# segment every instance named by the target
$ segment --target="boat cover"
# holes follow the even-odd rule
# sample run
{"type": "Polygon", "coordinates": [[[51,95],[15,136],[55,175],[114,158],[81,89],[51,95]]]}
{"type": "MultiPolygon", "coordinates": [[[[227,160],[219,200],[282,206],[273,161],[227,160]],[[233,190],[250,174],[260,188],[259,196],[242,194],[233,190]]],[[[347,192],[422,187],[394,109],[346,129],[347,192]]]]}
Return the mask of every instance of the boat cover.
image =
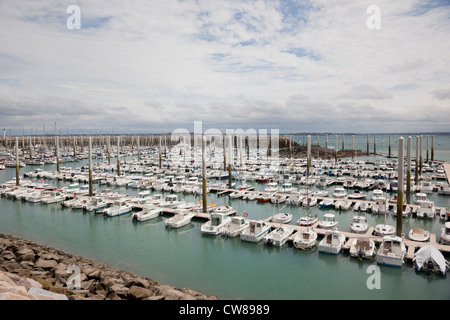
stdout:
{"type": "Polygon", "coordinates": [[[424,265],[426,266],[430,259],[434,264],[434,265],[438,267],[440,272],[445,275],[448,267],[448,263],[445,259],[441,252],[432,245],[426,245],[418,250],[415,254],[414,260],[416,264],[416,267],[419,271],[424,269],[424,265]]]}

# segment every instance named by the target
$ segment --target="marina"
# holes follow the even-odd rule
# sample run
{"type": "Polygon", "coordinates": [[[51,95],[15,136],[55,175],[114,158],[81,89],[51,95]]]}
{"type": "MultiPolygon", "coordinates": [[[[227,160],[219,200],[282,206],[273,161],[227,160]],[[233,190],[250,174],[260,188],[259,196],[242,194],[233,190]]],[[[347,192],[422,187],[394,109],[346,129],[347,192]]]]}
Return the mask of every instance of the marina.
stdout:
{"type": "MultiPolygon", "coordinates": [[[[353,246],[359,244],[359,248],[366,248],[364,243],[373,243],[377,248],[384,243],[384,237],[374,233],[377,223],[387,223],[395,227],[395,215],[390,211],[395,204],[395,192],[389,190],[389,181],[396,179],[395,175],[385,181],[383,189],[357,187],[357,183],[366,179],[370,175],[379,177],[381,173],[396,169],[395,163],[380,156],[375,160],[360,160],[342,159],[337,163],[329,161],[316,162],[311,177],[315,183],[307,183],[303,178],[307,168],[306,163],[300,159],[282,159],[277,169],[270,172],[263,158],[248,166],[252,159],[246,157],[246,164],[250,170],[242,170],[236,165],[233,171],[238,173],[232,178],[233,188],[228,187],[228,176],[222,180],[220,168],[215,169],[213,161],[209,162],[207,185],[207,212],[203,211],[202,192],[195,193],[184,187],[201,188],[201,173],[184,165],[184,159],[178,159],[179,164],[169,164],[170,157],[165,158],[160,170],[158,163],[158,150],[146,149],[147,155],[145,170],[129,170],[138,166],[140,159],[135,153],[129,152],[127,164],[121,160],[120,176],[109,169],[106,158],[94,160],[92,176],[92,197],[84,191],[89,184],[89,175],[84,164],[87,158],[75,161],[69,167],[67,162],[60,169],[60,174],[55,169],[55,164],[42,164],[37,167],[29,165],[22,167],[23,173],[20,187],[14,187],[13,168],[8,168],[10,179],[4,179],[2,186],[2,207],[6,201],[18,204],[19,198],[32,190],[45,190],[48,194],[58,192],[65,198],[47,204],[42,200],[33,205],[63,212],[83,212],[97,218],[102,216],[113,221],[123,221],[123,216],[134,225],[146,225],[165,221],[165,227],[184,234],[193,232],[192,227],[198,225],[200,238],[218,237],[233,244],[246,247],[250,244],[271,251],[269,247],[292,248],[294,256],[300,245],[295,239],[312,230],[317,236],[316,244],[305,249],[320,255],[327,254],[355,257],[353,246]],[[319,219],[308,226],[299,224],[302,217],[306,217],[308,213],[321,218],[332,213],[339,222],[338,230],[342,241],[338,249],[319,249],[319,242],[327,238],[329,229],[319,227],[319,219]],[[371,197],[375,190],[382,190],[386,200],[388,212],[370,212],[376,203],[371,197]],[[231,226],[231,221],[244,226],[237,235],[226,225],[221,231],[205,226],[213,219],[217,227],[223,219],[231,226]],[[362,216],[369,222],[365,232],[355,232],[349,227],[353,216],[362,216]],[[147,220],[137,218],[148,202],[152,204],[153,216],[147,220]],[[287,222],[273,220],[279,211],[291,214],[287,222]],[[349,202],[350,206],[342,209],[333,204],[344,200],[349,202]],[[365,199],[347,197],[358,192],[366,195],[365,199]],[[326,198],[334,205],[327,207],[318,206],[326,198]],[[367,205],[367,211],[353,208],[357,203],[367,205]],[[109,212],[122,201],[123,211],[109,212]],[[293,182],[288,190],[280,188],[287,180],[293,182]],[[268,178],[257,181],[262,169],[268,178]],[[360,177],[363,166],[367,166],[365,177],[360,177]],[[254,235],[246,234],[244,230],[254,230],[254,235]],[[345,168],[349,171],[344,174],[337,173],[345,168]],[[169,205],[168,199],[176,200],[173,205],[169,205]],[[94,200],[99,209],[92,209],[94,200]],[[257,201],[262,194],[265,201],[257,201]],[[321,180],[326,181],[324,186],[320,187],[321,180]],[[317,204],[311,207],[313,197],[317,204]],[[145,196],[145,201],[138,201],[145,196]]],[[[436,216],[431,220],[416,218],[419,205],[411,201],[405,223],[412,229],[404,229],[401,242],[405,247],[402,271],[412,267],[416,252],[429,244],[446,256],[450,253],[450,246],[439,242],[441,230],[447,218],[448,197],[438,195],[440,181],[432,178],[432,190],[425,196],[435,201],[436,216]],[[428,241],[414,241],[407,236],[410,230],[417,230],[413,225],[416,221],[431,232],[428,241]]],[[[365,261],[386,267],[368,252],[365,261]]],[[[414,196],[422,190],[413,188],[414,196]]],[[[441,168],[441,162],[437,162],[436,168],[441,168]]],[[[431,177],[437,169],[427,174],[431,177]]],[[[176,150],[172,155],[180,154],[176,150]]]]}

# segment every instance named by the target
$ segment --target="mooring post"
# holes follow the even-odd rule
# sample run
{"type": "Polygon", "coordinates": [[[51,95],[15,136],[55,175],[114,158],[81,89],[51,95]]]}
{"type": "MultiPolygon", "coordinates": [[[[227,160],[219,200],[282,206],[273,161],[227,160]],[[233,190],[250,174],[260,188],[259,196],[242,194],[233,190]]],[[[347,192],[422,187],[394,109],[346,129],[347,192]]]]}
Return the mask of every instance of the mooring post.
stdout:
{"type": "Polygon", "coordinates": [[[409,205],[411,202],[411,159],[412,141],[412,137],[410,136],[408,136],[407,155],[407,175],[406,194],[406,201],[409,205]]]}
{"type": "Polygon", "coordinates": [[[93,195],[92,175],[92,137],[89,137],[89,196],[92,197],[93,195]]]}
{"type": "Polygon", "coordinates": [[[16,186],[18,186],[20,185],[19,174],[19,160],[18,141],[18,137],[16,137],[15,140],[15,145],[16,163],[16,186]]]}
{"type": "Polygon", "coordinates": [[[206,173],[206,162],[205,158],[206,158],[205,152],[206,142],[206,138],[207,137],[203,136],[202,143],[202,186],[203,206],[203,213],[207,213],[207,200],[206,189],[207,191],[206,182],[207,184],[206,178],[207,174],[206,173]]]}
{"type": "Polygon", "coordinates": [[[400,137],[398,141],[398,177],[397,200],[397,216],[396,235],[401,238],[402,235],[402,231],[403,209],[403,199],[404,177],[404,138],[400,137]]]}

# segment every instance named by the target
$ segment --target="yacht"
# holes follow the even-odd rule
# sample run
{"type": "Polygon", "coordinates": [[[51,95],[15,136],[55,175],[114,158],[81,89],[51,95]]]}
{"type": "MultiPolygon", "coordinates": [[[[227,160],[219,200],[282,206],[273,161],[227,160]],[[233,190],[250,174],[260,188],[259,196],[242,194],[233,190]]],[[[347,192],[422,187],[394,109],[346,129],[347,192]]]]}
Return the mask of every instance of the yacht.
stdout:
{"type": "Polygon", "coordinates": [[[391,225],[385,224],[378,224],[377,226],[376,224],[374,231],[376,235],[381,236],[387,236],[394,235],[396,231],[395,227],[391,225]]]}
{"type": "Polygon", "coordinates": [[[138,193],[136,197],[131,200],[131,202],[136,203],[143,204],[152,199],[152,197],[150,191],[149,191],[145,190],[147,191],[142,191],[138,193]]]}
{"type": "Polygon", "coordinates": [[[432,219],[435,217],[436,211],[434,206],[434,202],[432,201],[426,200],[428,201],[422,201],[417,209],[416,216],[421,219],[432,219]]]}
{"type": "Polygon", "coordinates": [[[297,225],[302,226],[307,226],[305,227],[312,226],[318,222],[318,218],[316,214],[316,216],[312,216],[311,214],[306,214],[308,215],[301,216],[297,221],[297,225]]]}
{"type": "Polygon", "coordinates": [[[350,228],[352,232],[360,234],[365,233],[368,229],[368,223],[366,218],[362,216],[354,216],[350,224],[350,228]]]}
{"type": "Polygon", "coordinates": [[[176,214],[172,217],[165,220],[165,226],[168,228],[180,228],[190,223],[192,219],[194,216],[194,214],[186,210],[182,210],[181,212],[176,214]]]}
{"type": "Polygon", "coordinates": [[[292,227],[284,226],[285,227],[280,227],[275,229],[266,235],[263,239],[265,245],[268,246],[279,246],[279,247],[283,245],[287,242],[288,238],[293,232],[294,231],[292,227]]]}
{"type": "Polygon", "coordinates": [[[408,235],[411,240],[420,242],[424,242],[429,241],[430,237],[430,232],[426,230],[419,228],[412,228],[409,233],[408,235]]]}
{"type": "Polygon", "coordinates": [[[377,189],[373,190],[370,200],[371,199],[372,201],[376,201],[378,199],[383,199],[385,198],[384,193],[383,191],[379,189],[377,189]]]}
{"type": "Polygon", "coordinates": [[[347,197],[347,193],[345,189],[342,187],[336,187],[334,190],[333,194],[332,192],[332,197],[337,198],[343,198],[347,197]]]}
{"type": "Polygon", "coordinates": [[[201,230],[202,234],[217,236],[221,234],[222,231],[225,226],[226,225],[231,222],[231,218],[229,217],[227,213],[223,213],[213,212],[209,221],[208,221],[201,226],[201,230]]]}
{"type": "Polygon", "coordinates": [[[319,203],[319,207],[322,208],[331,208],[334,204],[334,202],[335,200],[331,198],[325,198],[319,203]]]}
{"type": "Polygon", "coordinates": [[[364,258],[365,259],[372,259],[375,257],[376,253],[376,246],[374,240],[371,239],[355,238],[352,242],[350,246],[349,252],[351,257],[357,257],[360,261],[364,258]]]}
{"type": "Polygon", "coordinates": [[[439,241],[440,244],[449,245],[450,243],[450,222],[446,222],[441,230],[439,241]]]}
{"type": "Polygon", "coordinates": [[[283,224],[289,224],[291,221],[293,217],[293,215],[292,214],[279,212],[272,217],[271,222],[283,224]]]}
{"type": "Polygon", "coordinates": [[[416,271],[420,271],[425,270],[429,273],[431,272],[435,273],[439,273],[443,276],[446,276],[447,271],[450,267],[449,262],[445,258],[443,254],[436,248],[432,245],[426,245],[422,247],[414,254],[413,263],[416,271]]]}
{"type": "Polygon", "coordinates": [[[104,209],[110,205],[110,203],[105,201],[102,197],[93,197],[83,209],[89,212],[95,212],[100,211],[104,209]]]}
{"type": "Polygon", "coordinates": [[[232,206],[227,205],[224,205],[216,207],[213,210],[214,213],[224,214],[228,215],[233,213],[234,210],[232,206]]]}
{"type": "Polygon", "coordinates": [[[336,230],[327,230],[325,235],[323,239],[319,242],[318,246],[319,252],[336,255],[339,254],[345,242],[345,237],[340,231],[336,230]]]}
{"type": "Polygon", "coordinates": [[[275,182],[269,182],[267,186],[264,191],[270,193],[277,192],[278,190],[278,184],[275,182]]]}
{"type": "Polygon", "coordinates": [[[222,230],[222,235],[224,235],[230,237],[234,237],[239,236],[241,232],[242,232],[247,228],[249,227],[249,223],[244,217],[238,216],[232,216],[230,221],[222,230]]]}
{"type": "Polygon", "coordinates": [[[163,201],[159,202],[158,206],[160,207],[171,208],[175,208],[181,204],[185,200],[178,200],[178,199],[177,195],[173,194],[170,194],[165,197],[163,201]]]}
{"type": "Polygon", "coordinates": [[[272,197],[270,201],[273,203],[277,203],[276,204],[285,202],[287,198],[288,197],[284,194],[277,194],[272,197]]]}
{"type": "Polygon", "coordinates": [[[416,193],[414,201],[414,204],[419,205],[423,202],[426,201],[428,201],[427,196],[427,194],[419,192],[420,193],[416,193]]]}
{"type": "Polygon", "coordinates": [[[358,190],[355,190],[353,193],[348,195],[349,200],[350,199],[359,200],[365,199],[367,196],[367,195],[363,193],[358,190]]]}
{"type": "Polygon", "coordinates": [[[272,195],[269,193],[263,193],[261,194],[255,199],[259,202],[267,202],[271,201],[272,195]]]}
{"type": "Polygon", "coordinates": [[[315,246],[317,242],[317,234],[312,228],[308,228],[297,232],[293,240],[293,244],[295,248],[305,250],[309,249],[315,246]]]}
{"type": "Polygon", "coordinates": [[[164,211],[160,208],[158,208],[153,204],[144,204],[143,206],[143,210],[138,212],[135,212],[132,217],[132,221],[140,221],[140,222],[152,219],[157,217],[164,211]]]}
{"type": "Polygon", "coordinates": [[[65,200],[65,197],[61,192],[57,191],[52,191],[50,195],[49,196],[42,199],[41,202],[47,204],[61,202],[65,200]]]}
{"type": "Polygon", "coordinates": [[[327,213],[326,215],[325,213],[323,220],[320,220],[318,226],[319,228],[326,229],[332,229],[337,228],[339,224],[337,220],[335,219],[335,215],[333,214],[327,213]]]}
{"type": "Polygon", "coordinates": [[[368,211],[369,205],[369,203],[365,201],[357,201],[354,206],[354,211],[364,212],[368,211]]]}
{"type": "Polygon", "coordinates": [[[132,211],[132,206],[127,201],[123,200],[116,200],[111,207],[107,208],[103,210],[103,214],[110,217],[122,215],[128,213],[132,211]]]}
{"type": "Polygon", "coordinates": [[[268,233],[270,231],[271,225],[268,223],[262,220],[253,220],[249,221],[249,227],[244,230],[244,231],[240,233],[240,239],[244,241],[254,242],[258,242],[262,240],[268,233]]]}
{"type": "Polygon", "coordinates": [[[383,236],[383,240],[377,252],[376,259],[377,264],[395,267],[399,267],[401,268],[404,262],[404,258],[406,254],[406,247],[401,238],[393,235],[383,236]]]}
{"type": "Polygon", "coordinates": [[[372,213],[381,214],[387,214],[388,212],[388,201],[386,198],[382,197],[383,198],[378,198],[376,199],[374,204],[372,204],[371,209],[372,213]]]}

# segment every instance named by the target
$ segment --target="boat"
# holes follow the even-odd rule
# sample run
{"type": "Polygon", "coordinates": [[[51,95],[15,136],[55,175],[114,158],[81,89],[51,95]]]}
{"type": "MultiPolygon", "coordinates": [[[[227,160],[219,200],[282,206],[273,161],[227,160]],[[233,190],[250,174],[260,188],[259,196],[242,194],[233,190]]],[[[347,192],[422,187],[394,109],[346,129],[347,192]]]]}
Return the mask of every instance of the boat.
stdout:
{"type": "Polygon", "coordinates": [[[279,247],[283,245],[287,242],[288,238],[293,232],[294,231],[292,227],[284,226],[285,227],[280,227],[275,229],[266,235],[263,239],[264,244],[267,246],[279,246],[279,247]]]}
{"type": "Polygon", "coordinates": [[[440,244],[450,245],[450,222],[446,222],[441,230],[439,241],[440,244]]]}
{"type": "Polygon", "coordinates": [[[171,208],[175,208],[185,201],[183,200],[178,200],[178,196],[175,194],[170,194],[165,197],[163,201],[159,202],[158,206],[160,207],[171,208]]]}
{"type": "Polygon", "coordinates": [[[316,245],[317,241],[317,233],[311,228],[306,228],[308,229],[301,230],[297,232],[293,240],[293,244],[295,248],[305,250],[310,249],[316,245]]]}
{"type": "Polygon", "coordinates": [[[376,260],[377,264],[383,265],[400,268],[403,266],[406,253],[406,245],[402,242],[402,238],[391,235],[387,235],[389,236],[384,236],[376,255],[376,260]]]}
{"type": "Polygon", "coordinates": [[[396,230],[394,226],[386,224],[378,224],[377,226],[376,224],[374,231],[376,235],[380,236],[384,236],[391,235],[395,234],[396,230]]]}
{"type": "Polygon", "coordinates": [[[176,209],[188,209],[186,210],[193,209],[196,205],[196,203],[194,202],[185,202],[187,201],[183,202],[176,207],[176,209]]]}
{"type": "Polygon", "coordinates": [[[355,257],[359,260],[365,259],[369,259],[369,260],[374,258],[376,254],[376,246],[374,240],[370,239],[359,238],[355,238],[352,242],[350,246],[349,252],[351,257],[355,257]]]}
{"type": "Polygon", "coordinates": [[[369,203],[365,201],[357,201],[354,206],[353,210],[355,211],[364,212],[368,211],[369,207],[369,203]]]}
{"type": "Polygon", "coordinates": [[[230,221],[222,230],[222,235],[224,235],[230,237],[235,237],[241,235],[239,234],[245,230],[245,229],[249,227],[249,223],[244,217],[240,216],[232,216],[230,221]]]}
{"type": "Polygon", "coordinates": [[[160,208],[158,208],[153,204],[147,203],[143,205],[143,207],[142,211],[135,212],[132,217],[132,221],[140,221],[140,222],[152,219],[157,217],[164,211],[160,208]]]}
{"type": "Polygon", "coordinates": [[[145,190],[147,191],[142,191],[138,193],[136,197],[131,200],[131,202],[136,203],[143,204],[152,199],[152,197],[150,191],[149,191],[145,190]]]}
{"type": "Polygon", "coordinates": [[[358,190],[355,190],[353,193],[348,195],[349,200],[350,199],[357,200],[361,200],[366,198],[367,196],[367,195],[363,193],[358,190]]]}
{"type": "Polygon", "coordinates": [[[415,194],[414,204],[419,205],[424,201],[428,201],[427,196],[428,195],[424,193],[420,193],[420,192],[415,194]]]}
{"type": "Polygon", "coordinates": [[[322,208],[331,208],[334,204],[334,202],[335,200],[331,198],[325,198],[319,203],[319,207],[322,208]]]}
{"type": "Polygon", "coordinates": [[[432,245],[426,245],[421,248],[414,254],[413,263],[416,271],[426,271],[429,273],[439,273],[444,276],[445,276],[448,269],[450,268],[449,263],[444,257],[440,251],[432,245]]]}
{"type": "Polygon", "coordinates": [[[268,223],[262,220],[253,220],[249,221],[249,225],[250,226],[240,233],[240,239],[244,241],[254,242],[258,242],[262,240],[268,233],[270,231],[271,225],[268,223]]]}
{"type": "Polygon", "coordinates": [[[340,253],[343,245],[344,245],[345,241],[345,235],[343,234],[339,231],[335,229],[333,230],[327,230],[325,235],[323,239],[318,243],[318,246],[319,252],[323,253],[336,255],[340,253]]]}
{"type": "Polygon", "coordinates": [[[280,212],[276,214],[271,218],[271,222],[285,224],[289,224],[291,221],[293,217],[293,215],[289,213],[284,213],[280,212]]]}
{"type": "Polygon", "coordinates": [[[243,190],[236,190],[229,194],[230,198],[235,198],[233,199],[241,198],[247,193],[243,190]]]}
{"type": "Polygon", "coordinates": [[[269,182],[267,186],[264,190],[266,192],[270,193],[277,192],[279,188],[278,187],[278,183],[274,182],[269,182]]]}
{"type": "Polygon", "coordinates": [[[332,195],[332,197],[337,198],[343,198],[347,197],[347,193],[345,189],[342,187],[336,187],[333,192],[332,195]]]}
{"type": "Polygon", "coordinates": [[[243,196],[243,199],[246,200],[256,200],[258,196],[259,196],[257,192],[248,192],[247,194],[243,196]]]}
{"type": "Polygon", "coordinates": [[[225,214],[229,215],[233,213],[234,211],[233,207],[228,205],[224,205],[216,207],[213,210],[214,213],[225,214]]]}
{"type": "Polygon", "coordinates": [[[382,197],[380,197],[375,200],[375,204],[374,202],[371,207],[371,211],[372,213],[381,214],[387,214],[389,210],[388,202],[386,198],[382,197]]]}
{"type": "Polygon", "coordinates": [[[186,210],[181,210],[180,212],[176,214],[172,217],[165,220],[165,226],[168,228],[180,228],[190,223],[192,219],[194,216],[194,214],[186,210]]]}
{"type": "Polygon", "coordinates": [[[362,216],[354,216],[349,226],[352,232],[360,234],[365,233],[368,229],[368,223],[366,218],[362,216]]]}
{"type": "Polygon", "coordinates": [[[229,217],[227,213],[212,212],[211,215],[210,219],[206,223],[202,224],[201,229],[202,234],[217,236],[221,234],[222,231],[225,226],[226,225],[231,222],[231,218],[229,217]]]}
{"type": "Polygon", "coordinates": [[[372,201],[376,201],[378,199],[385,199],[384,192],[380,189],[377,189],[373,190],[370,200],[371,199],[372,201]]]}
{"type": "Polygon", "coordinates": [[[132,211],[132,205],[127,202],[127,201],[123,199],[121,200],[116,200],[111,207],[109,207],[103,210],[103,212],[104,216],[108,216],[111,217],[126,214],[132,211]]]}
{"type": "Polygon", "coordinates": [[[110,205],[110,203],[105,201],[102,197],[94,197],[85,205],[87,206],[83,207],[83,210],[90,212],[94,211],[95,212],[101,211],[110,205]]]}
{"type": "Polygon", "coordinates": [[[306,196],[301,203],[302,203],[302,206],[308,207],[312,207],[316,205],[317,205],[317,199],[316,197],[312,197],[306,196]]]}
{"type": "Polygon", "coordinates": [[[257,196],[256,200],[259,202],[267,202],[271,201],[272,195],[269,193],[263,193],[258,196],[257,196]]]}
{"type": "Polygon", "coordinates": [[[53,191],[49,196],[42,199],[41,202],[47,204],[61,202],[65,200],[65,195],[58,191],[53,191]]]}
{"type": "Polygon", "coordinates": [[[285,194],[277,194],[272,197],[270,201],[273,203],[282,203],[286,201],[287,197],[285,194]]]}
{"type": "Polygon", "coordinates": [[[334,204],[335,209],[338,210],[347,210],[351,207],[352,203],[352,201],[348,200],[337,200],[334,204]]]}
{"type": "Polygon", "coordinates": [[[424,242],[429,241],[430,237],[430,232],[426,230],[419,228],[412,228],[409,233],[408,235],[411,240],[420,242],[424,242]]]}
{"type": "Polygon", "coordinates": [[[335,218],[335,215],[330,213],[326,213],[328,214],[325,214],[323,219],[319,221],[318,227],[324,229],[333,229],[338,227],[339,223],[335,218]]]}
{"type": "Polygon", "coordinates": [[[436,211],[434,206],[434,202],[429,200],[425,201],[422,201],[417,209],[416,216],[420,219],[433,219],[435,216],[436,211]]]}
{"type": "Polygon", "coordinates": [[[297,225],[302,226],[307,226],[305,227],[312,226],[318,222],[318,218],[317,215],[314,216],[310,214],[306,214],[306,215],[300,217],[297,221],[297,225]]]}

